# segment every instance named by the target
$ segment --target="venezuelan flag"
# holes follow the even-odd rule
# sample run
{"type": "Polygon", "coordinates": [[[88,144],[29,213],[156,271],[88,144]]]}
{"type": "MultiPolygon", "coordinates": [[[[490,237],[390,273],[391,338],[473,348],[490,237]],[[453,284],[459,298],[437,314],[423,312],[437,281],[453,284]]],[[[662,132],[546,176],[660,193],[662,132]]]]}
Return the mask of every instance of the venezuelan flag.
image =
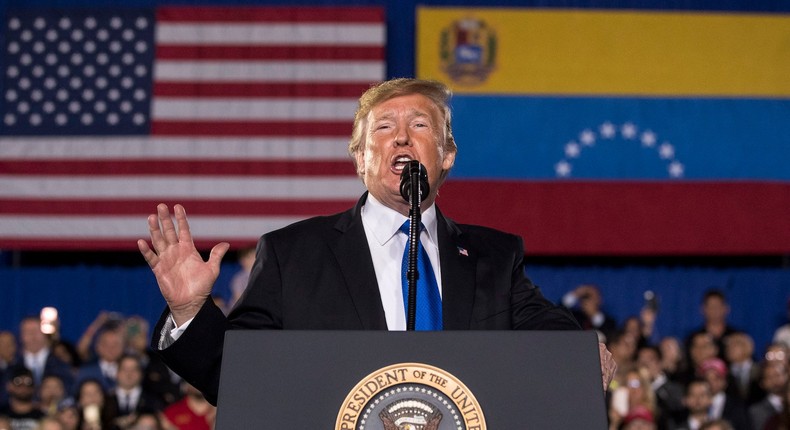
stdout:
{"type": "Polygon", "coordinates": [[[530,253],[552,255],[704,255],[785,254],[790,252],[790,14],[632,10],[419,7],[417,14],[417,76],[449,83],[456,93],[453,103],[454,128],[460,151],[451,179],[442,190],[440,204],[452,213],[465,214],[461,221],[485,223],[522,234],[530,253]],[[470,209],[470,201],[486,202],[481,208],[470,209]]]}

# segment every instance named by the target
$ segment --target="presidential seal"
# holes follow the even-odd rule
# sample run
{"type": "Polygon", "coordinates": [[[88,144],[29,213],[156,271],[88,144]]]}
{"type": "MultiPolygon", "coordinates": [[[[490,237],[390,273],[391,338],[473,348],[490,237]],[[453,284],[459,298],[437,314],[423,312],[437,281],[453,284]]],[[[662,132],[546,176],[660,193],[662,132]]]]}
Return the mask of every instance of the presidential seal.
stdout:
{"type": "Polygon", "coordinates": [[[455,21],[440,33],[440,62],[442,70],[456,83],[464,85],[473,85],[483,83],[495,68],[497,49],[497,42],[496,33],[484,21],[474,18],[466,18],[455,21]]]}
{"type": "Polygon", "coordinates": [[[483,412],[474,396],[462,382],[444,370],[423,363],[402,363],[388,366],[375,371],[360,381],[347,396],[337,416],[335,430],[485,430],[486,426],[483,412]]]}

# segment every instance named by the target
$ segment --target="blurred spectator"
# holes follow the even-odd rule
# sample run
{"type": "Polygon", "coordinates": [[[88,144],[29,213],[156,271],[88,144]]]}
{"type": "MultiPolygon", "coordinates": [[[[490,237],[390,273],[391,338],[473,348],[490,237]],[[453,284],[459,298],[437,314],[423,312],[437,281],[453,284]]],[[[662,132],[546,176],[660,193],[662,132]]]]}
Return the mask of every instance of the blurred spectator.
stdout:
{"type": "Polygon", "coordinates": [[[149,413],[143,413],[136,417],[135,421],[127,428],[130,430],[162,430],[163,428],[160,422],[159,418],[157,414],[149,413]]]}
{"type": "Polygon", "coordinates": [[[770,418],[765,424],[763,429],[754,429],[757,430],[790,430],[790,383],[785,386],[782,396],[782,404],[781,411],[770,418]]]}
{"type": "Polygon", "coordinates": [[[69,366],[51,353],[51,346],[50,339],[41,331],[41,322],[40,318],[36,316],[24,318],[20,324],[21,358],[21,364],[30,369],[33,374],[33,378],[36,386],[40,385],[41,381],[45,375],[53,374],[59,376],[63,382],[67,390],[71,389],[74,382],[74,378],[69,366]]]}
{"type": "Polygon", "coordinates": [[[617,365],[614,381],[616,383],[623,383],[627,371],[634,367],[636,354],[636,341],[634,337],[624,332],[615,332],[608,337],[606,345],[617,365]]]}
{"type": "Polygon", "coordinates": [[[708,413],[712,403],[712,398],[710,386],[706,381],[697,379],[690,382],[687,386],[683,402],[686,410],[670,427],[670,430],[699,430],[709,419],[708,413]]]}
{"type": "Polygon", "coordinates": [[[181,396],[180,382],[181,378],[167,367],[157,354],[149,349],[149,323],[141,317],[137,316],[128,317],[125,324],[127,341],[127,352],[138,357],[143,367],[143,391],[150,393],[155,396],[163,407],[177,401],[181,396]]]}
{"type": "Polygon", "coordinates": [[[35,407],[34,398],[35,389],[33,373],[27,368],[21,365],[17,365],[10,370],[10,378],[6,385],[6,389],[8,393],[8,405],[4,407],[0,408],[0,414],[9,418],[11,430],[35,430],[39,420],[44,417],[43,413],[35,407]]]}
{"type": "Polygon", "coordinates": [[[105,430],[112,429],[115,416],[115,411],[106,403],[106,394],[102,384],[99,380],[93,379],[84,379],[79,383],[76,398],[77,405],[79,412],[80,421],[79,430],[105,430]]]}
{"type": "Polygon", "coordinates": [[[730,310],[729,305],[723,292],[717,289],[710,289],[705,292],[702,299],[701,308],[701,313],[703,317],[703,326],[692,332],[687,339],[687,348],[695,334],[706,333],[711,336],[717,348],[717,356],[723,360],[727,360],[724,354],[725,349],[723,341],[726,336],[736,332],[736,329],[728,325],[727,320],[730,310]]]}
{"type": "Polygon", "coordinates": [[[674,337],[669,336],[661,339],[659,343],[659,349],[661,353],[661,365],[664,372],[670,380],[682,382],[682,377],[686,374],[687,366],[686,355],[681,348],[679,340],[674,337]]]}
{"type": "Polygon", "coordinates": [[[658,428],[654,422],[653,416],[647,408],[641,407],[637,407],[636,409],[629,411],[628,415],[624,418],[623,423],[619,428],[623,430],[654,430],[658,428]]]}
{"type": "Polygon", "coordinates": [[[773,339],[773,343],[781,343],[790,348],[790,298],[787,303],[786,316],[788,322],[777,329],[774,334],[773,339]]]}
{"type": "Polygon", "coordinates": [[[94,379],[100,381],[105,392],[109,392],[115,388],[117,375],[118,362],[124,351],[125,346],[124,333],[120,327],[116,326],[112,328],[108,327],[100,331],[97,336],[95,344],[95,352],[97,359],[90,363],[81,366],[77,375],[77,379],[78,383],[86,379],[94,379]]]}
{"type": "Polygon", "coordinates": [[[734,430],[731,424],[725,420],[721,419],[712,420],[704,424],[700,427],[700,430],[734,430]]]}
{"type": "Polygon", "coordinates": [[[185,395],[182,399],[166,408],[163,414],[166,420],[164,427],[180,430],[211,430],[214,425],[216,413],[216,408],[209,403],[203,396],[201,392],[191,385],[183,381],[183,387],[185,395]]]}
{"type": "Polygon", "coordinates": [[[158,413],[162,408],[157,398],[144,390],[142,386],[143,375],[140,361],[135,355],[124,355],[119,361],[117,379],[117,385],[113,392],[109,395],[107,401],[113,409],[118,411],[115,421],[118,427],[125,428],[130,426],[140,413],[158,413]]]}
{"type": "Polygon", "coordinates": [[[727,336],[724,341],[725,347],[725,355],[729,364],[729,371],[738,394],[747,405],[752,404],[760,400],[765,394],[760,385],[760,369],[753,360],[754,348],[754,343],[752,337],[743,332],[738,332],[727,336]]]}
{"type": "Polygon", "coordinates": [[[50,417],[44,417],[39,423],[37,427],[34,428],[37,430],[64,430],[63,425],[57,419],[50,417]]]}
{"type": "Polygon", "coordinates": [[[654,415],[654,421],[659,429],[663,430],[668,428],[671,421],[671,417],[676,416],[683,411],[683,403],[684,389],[682,385],[676,382],[669,380],[661,365],[661,352],[657,347],[651,346],[646,346],[639,349],[637,353],[637,364],[640,368],[645,370],[650,381],[650,386],[655,394],[656,402],[656,409],[654,415]]]}
{"type": "Polygon", "coordinates": [[[780,364],[786,367],[790,366],[790,349],[782,343],[773,343],[766,346],[766,351],[764,355],[764,360],[768,362],[780,364]]]}
{"type": "Polygon", "coordinates": [[[9,331],[0,331],[0,372],[3,371],[14,363],[17,350],[16,337],[9,331]]]}
{"type": "Polygon", "coordinates": [[[681,378],[681,382],[684,383],[703,376],[699,373],[703,362],[709,359],[718,357],[718,348],[711,335],[705,332],[698,332],[691,336],[688,350],[689,364],[684,374],[681,378]]]}
{"type": "Polygon", "coordinates": [[[788,381],[788,371],[786,367],[779,364],[773,364],[769,362],[765,362],[761,368],[762,369],[760,382],[762,387],[766,393],[765,397],[759,402],[752,405],[749,409],[749,416],[751,420],[753,429],[760,430],[764,429],[766,423],[775,415],[779,414],[783,409],[783,397],[787,391],[788,381]]]}
{"type": "Polygon", "coordinates": [[[81,418],[80,417],[80,412],[76,404],[72,401],[70,402],[64,402],[59,409],[57,413],[57,419],[61,424],[64,430],[78,430],[80,425],[81,418]]]}
{"type": "Polygon", "coordinates": [[[56,375],[47,375],[44,378],[39,389],[39,401],[38,408],[47,416],[55,416],[58,410],[60,403],[66,399],[67,395],[63,381],[56,375]]]}
{"type": "Polygon", "coordinates": [[[728,371],[726,363],[721,359],[714,357],[706,360],[701,364],[700,373],[710,385],[712,397],[712,403],[709,415],[711,419],[725,419],[733,426],[735,430],[747,430],[751,429],[747,412],[745,405],[737,394],[735,394],[735,390],[729,390],[728,371]]]}
{"type": "Polygon", "coordinates": [[[642,421],[646,421],[649,415],[649,420],[652,424],[655,413],[656,406],[654,393],[651,388],[649,379],[646,370],[633,366],[625,372],[625,377],[622,387],[618,388],[622,394],[613,394],[611,405],[609,412],[610,428],[617,429],[623,426],[639,417],[642,421]],[[627,400],[621,403],[621,400],[614,400],[621,395],[627,400]],[[632,418],[628,421],[629,416],[632,418]]]}
{"type": "Polygon", "coordinates": [[[231,297],[227,306],[227,310],[231,309],[239,299],[245,290],[247,286],[250,274],[255,261],[255,257],[256,249],[253,247],[249,247],[238,250],[238,261],[240,268],[237,273],[235,273],[231,279],[230,284],[231,297]]]}
{"type": "Polygon", "coordinates": [[[602,309],[603,301],[601,294],[597,286],[589,284],[584,284],[565,294],[562,299],[562,304],[571,311],[583,329],[588,330],[596,330],[599,334],[599,340],[605,344],[610,336],[617,330],[617,324],[615,320],[604,313],[602,309]]]}

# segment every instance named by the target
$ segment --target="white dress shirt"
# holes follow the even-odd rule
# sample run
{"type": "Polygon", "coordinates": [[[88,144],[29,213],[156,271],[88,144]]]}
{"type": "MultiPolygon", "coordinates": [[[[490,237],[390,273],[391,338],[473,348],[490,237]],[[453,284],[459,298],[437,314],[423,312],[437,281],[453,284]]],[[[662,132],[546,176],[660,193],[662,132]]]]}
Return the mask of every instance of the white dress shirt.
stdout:
{"type": "MultiPolygon", "coordinates": [[[[406,318],[403,297],[401,269],[403,254],[409,237],[399,231],[400,227],[409,218],[385,206],[369,194],[365,204],[361,211],[361,217],[368,243],[387,324],[389,330],[406,330],[406,318]]],[[[442,289],[438,247],[436,209],[434,204],[422,213],[421,220],[426,228],[420,236],[420,240],[427,254],[432,265],[441,297],[442,289]]]]}

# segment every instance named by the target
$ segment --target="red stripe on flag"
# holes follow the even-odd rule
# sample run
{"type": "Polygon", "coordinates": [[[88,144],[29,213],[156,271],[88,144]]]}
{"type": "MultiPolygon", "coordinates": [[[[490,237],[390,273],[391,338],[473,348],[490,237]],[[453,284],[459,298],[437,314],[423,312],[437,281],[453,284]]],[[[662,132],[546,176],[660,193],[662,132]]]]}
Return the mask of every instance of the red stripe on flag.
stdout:
{"type": "Polygon", "coordinates": [[[154,83],[153,92],[156,97],[194,97],[217,98],[229,97],[242,98],[352,98],[356,99],[362,93],[369,88],[368,84],[324,83],[319,84],[301,83],[240,83],[212,82],[190,83],[160,81],[154,83]]]}
{"type": "Polygon", "coordinates": [[[169,175],[222,176],[354,176],[355,170],[350,161],[324,161],[302,160],[295,161],[247,160],[222,161],[212,160],[201,161],[191,160],[136,160],[132,159],[114,160],[82,160],[74,161],[52,160],[20,161],[0,161],[0,170],[5,175],[102,175],[106,176],[127,175],[169,175]]]}
{"type": "MultiPolygon", "coordinates": [[[[91,200],[79,199],[57,200],[19,199],[0,199],[0,214],[85,216],[122,215],[141,215],[141,223],[145,223],[145,216],[155,212],[157,203],[165,203],[172,208],[175,203],[182,204],[191,216],[221,216],[230,219],[235,216],[307,216],[331,214],[347,210],[355,204],[355,200],[252,200],[248,199],[238,200],[216,199],[209,200],[177,199],[168,198],[158,200],[154,199],[144,200],[91,200]]],[[[250,232],[256,235],[264,232],[250,232]]]]}
{"type": "Polygon", "coordinates": [[[372,7],[368,8],[362,7],[231,7],[209,7],[170,6],[157,8],[157,21],[163,22],[290,22],[341,23],[381,23],[385,20],[383,8],[372,7]]]}
{"type": "Polygon", "coordinates": [[[173,136],[245,136],[249,137],[270,136],[308,136],[312,137],[321,136],[333,137],[342,136],[346,137],[351,135],[352,124],[350,120],[341,122],[299,121],[259,122],[225,121],[159,121],[153,120],[151,130],[152,135],[173,136]]]}
{"type": "Polygon", "coordinates": [[[160,44],[156,49],[156,58],[160,60],[183,60],[187,59],[204,60],[307,60],[313,61],[324,60],[367,60],[382,61],[384,57],[384,48],[379,46],[240,46],[177,45],[160,44]]]}
{"type": "Polygon", "coordinates": [[[524,237],[527,254],[536,255],[745,255],[790,254],[790,183],[718,182],[557,182],[472,181],[450,180],[442,188],[437,203],[446,215],[461,223],[482,224],[514,233],[524,237]]]}

